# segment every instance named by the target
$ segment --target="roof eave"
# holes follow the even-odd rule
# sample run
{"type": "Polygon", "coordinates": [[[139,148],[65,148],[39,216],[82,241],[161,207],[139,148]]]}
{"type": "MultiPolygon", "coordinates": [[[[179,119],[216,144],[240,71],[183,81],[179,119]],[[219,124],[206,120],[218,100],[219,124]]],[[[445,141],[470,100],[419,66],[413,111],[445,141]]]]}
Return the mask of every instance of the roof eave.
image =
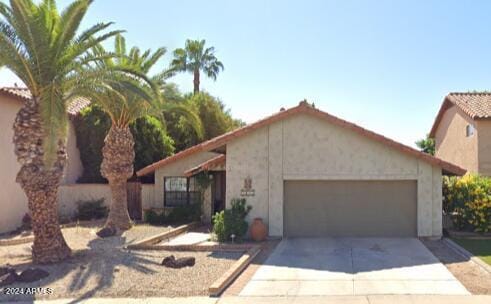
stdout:
{"type": "Polygon", "coordinates": [[[198,152],[209,151],[225,144],[231,140],[268,125],[297,113],[305,113],[316,116],[329,122],[349,129],[361,135],[380,142],[398,150],[428,162],[433,165],[439,166],[444,170],[456,175],[461,175],[465,174],[466,170],[455,165],[400,143],[350,122],[314,108],[303,101],[297,106],[277,113],[257,122],[227,133],[190,148],[179,153],[144,168],[137,172],[138,177],[149,174],[161,167],[176,160],[198,152]]]}

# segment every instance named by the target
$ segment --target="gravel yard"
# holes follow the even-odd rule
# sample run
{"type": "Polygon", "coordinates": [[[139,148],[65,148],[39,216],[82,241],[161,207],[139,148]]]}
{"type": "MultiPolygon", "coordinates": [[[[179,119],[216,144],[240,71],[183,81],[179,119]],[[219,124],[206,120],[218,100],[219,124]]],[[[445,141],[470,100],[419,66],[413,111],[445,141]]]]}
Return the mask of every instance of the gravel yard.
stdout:
{"type": "Polygon", "coordinates": [[[449,270],[466,288],[470,292],[473,294],[484,294],[491,295],[491,274],[486,271],[476,264],[466,259],[455,252],[442,241],[423,241],[424,244],[449,270]]]}
{"type": "MultiPolygon", "coordinates": [[[[130,251],[123,249],[124,244],[128,244],[171,228],[138,225],[120,237],[113,237],[106,239],[100,239],[94,234],[99,227],[80,227],[64,228],[63,232],[70,246],[74,251],[73,257],[61,263],[39,267],[49,272],[50,276],[37,282],[26,285],[15,284],[8,287],[43,287],[52,289],[53,293],[49,295],[37,295],[36,299],[103,297],[139,297],[162,296],[173,297],[207,295],[208,287],[226,271],[243,254],[228,252],[177,252],[155,251],[130,251]],[[180,269],[170,269],[160,265],[163,258],[172,254],[177,258],[185,256],[192,256],[196,258],[196,266],[180,269]]],[[[30,244],[9,246],[0,246],[0,265],[10,264],[21,270],[30,266],[30,244]]],[[[8,296],[0,293],[0,301],[31,300],[33,296],[22,295],[8,296]]]]}

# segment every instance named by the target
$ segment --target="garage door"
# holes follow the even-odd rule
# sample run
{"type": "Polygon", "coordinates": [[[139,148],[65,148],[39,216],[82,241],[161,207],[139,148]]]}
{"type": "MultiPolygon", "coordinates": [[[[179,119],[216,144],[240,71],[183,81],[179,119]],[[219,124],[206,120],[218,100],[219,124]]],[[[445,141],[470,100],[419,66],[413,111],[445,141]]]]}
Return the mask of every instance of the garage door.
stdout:
{"type": "Polygon", "coordinates": [[[289,237],[310,237],[333,236],[348,237],[346,236],[371,237],[377,236],[384,237],[412,237],[417,235],[417,181],[285,181],[284,189],[284,236],[289,237]]]}

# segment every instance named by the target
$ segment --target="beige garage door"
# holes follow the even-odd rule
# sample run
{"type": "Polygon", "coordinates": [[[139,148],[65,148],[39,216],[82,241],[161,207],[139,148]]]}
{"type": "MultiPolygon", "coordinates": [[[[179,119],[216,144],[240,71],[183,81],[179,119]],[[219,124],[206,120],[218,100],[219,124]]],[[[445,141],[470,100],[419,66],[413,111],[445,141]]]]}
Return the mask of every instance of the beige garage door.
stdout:
{"type": "Polygon", "coordinates": [[[284,188],[284,236],[289,237],[310,237],[333,236],[345,237],[349,236],[368,237],[414,237],[417,233],[417,181],[285,181],[284,188]]]}

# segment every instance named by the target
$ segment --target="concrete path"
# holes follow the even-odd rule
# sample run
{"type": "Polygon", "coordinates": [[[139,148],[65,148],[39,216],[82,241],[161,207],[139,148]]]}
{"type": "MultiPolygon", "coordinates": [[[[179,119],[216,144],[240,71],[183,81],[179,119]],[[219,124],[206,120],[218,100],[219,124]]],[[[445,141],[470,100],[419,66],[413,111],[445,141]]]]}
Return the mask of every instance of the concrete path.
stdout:
{"type": "Polygon", "coordinates": [[[210,233],[192,232],[187,232],[176,237],[165,243],[167,245],[192,245],[202,243],[208,241],[210,237],[210,233]]]}
{"type": "Polygon", "coordinates": [[[464,295],[470,294],[465,288],[429,250],[417,239],[405,238],[300,238],[296,239],[286,239],[281,242],[267,260],[259,269],[241,292],[239,296],[285,296],[380,295],[409,294],[464,295]]]}
{"type": "Polygon", "coordinates": [[[431,295],[427,296],[417,295],[402,295],[382,296],[318,296],[296,297],[228,297],[218,298],[200,297],[178,298],[150,298],[142,299],[120,298],[97,298],[78,301],[73,299],[53,300],[46,301],[41,300],[37,300],[33,302],[17,302],[17,304],[21,303],[50,304],[70,304],[74,303],[91,304],[135,304],[139,303],[152,304],[250,304],[301,304],[318,303],[341,304],[416,304],[487,304],[491,303],[491,296],[439,296],[431,295]]]}

